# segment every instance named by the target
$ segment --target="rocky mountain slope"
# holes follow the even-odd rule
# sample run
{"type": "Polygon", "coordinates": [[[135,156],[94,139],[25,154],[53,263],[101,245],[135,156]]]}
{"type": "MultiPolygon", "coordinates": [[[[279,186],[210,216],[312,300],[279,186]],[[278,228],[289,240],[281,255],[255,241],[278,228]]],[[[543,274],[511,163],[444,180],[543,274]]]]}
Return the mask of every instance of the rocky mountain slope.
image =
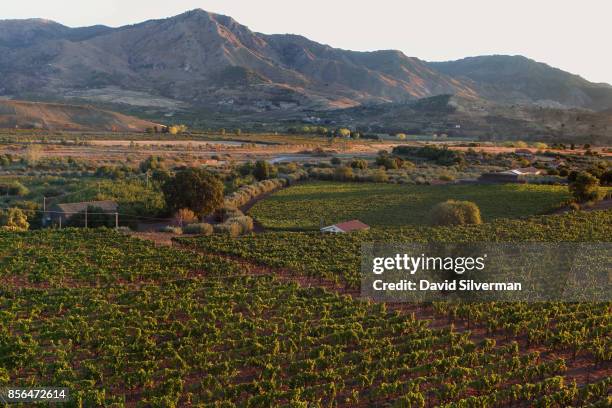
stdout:
{"type": "MultiPolygon", "coordinates": [[[[595,140],[611,138],[612,86],[588,82],[580,77],[520,56],[484,56],[446,62],[428,62],[391,50],[360,52],[337,49],[297,35],[268,35],[254,32],[231,18],[197,9],[173,17],[116,28],[102,26],[70,28],[51,21],[37,19],[0,21],[0,96],[38,101],[90,104],[133,113],[146,113],[150,117],[219,126],[259,126],[300,121],[307,116],[320,116],[331,126],[356,124],[377,128],[487,135],[539,135],[561,138],[576,136],[595,140]],[[437,105],[435,112],[414,108],[431,104],[437,105]],[[443,107],[438,106],[440,100],[447,100],[443,107]]],[[[28,120],[50,127],[54,120],[28,120]]],[[[60,114],[58,122],[73,123],[60,114]]],[[[16,119],[5,119],[5,123],[22,123],[16,119]]]]}
{"type": "Polygon", "coordinates": [[[54,98],[76,97],[86,100],[124,103],[143,106],[162,106],[205,107],[237,111],[265,112],[275,110],[333,109],[390,102],[401,103],[434,95],[450,94],[469,99],[481,98],[504,103],[537,103],[560,107],[575,107],[602,110],[612,108],[612,87],[588,82],[578,77],[520,57],[484,57],[445,63],[430,63],[393,51],[357,52],[338,49],[295,35],[267,35],[253,32],[229,17],[196,9],[174,17],[117,28],[103,27],[70,28],[45,20],[0,20],[0,95],[54,98]],[[153,105],[147,104],[148,99],[156,101],[153,105]]]}

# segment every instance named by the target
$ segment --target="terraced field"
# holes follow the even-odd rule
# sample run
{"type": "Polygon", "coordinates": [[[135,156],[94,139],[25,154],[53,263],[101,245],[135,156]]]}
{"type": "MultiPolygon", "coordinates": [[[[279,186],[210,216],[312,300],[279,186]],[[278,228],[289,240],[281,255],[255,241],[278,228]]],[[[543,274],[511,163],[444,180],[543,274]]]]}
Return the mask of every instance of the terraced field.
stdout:
{"type": "Polygon", "coordinates": [[[356,183],[313,182],[288,188],[278,192],[256,204],[249,212],[267,228],[273,230],[318,230],[322,221],[327,225],[355,218],[375,227],[392,227],[428,224],[431,207],[449,199],[474,201],[480,208],[484,222],[502,218],[515,218],[546,213],[569,198],[566,187],[561,186],[508,184],[504,185],[442,185],[434,186],[400,185],[376,183],[356,183]]]}

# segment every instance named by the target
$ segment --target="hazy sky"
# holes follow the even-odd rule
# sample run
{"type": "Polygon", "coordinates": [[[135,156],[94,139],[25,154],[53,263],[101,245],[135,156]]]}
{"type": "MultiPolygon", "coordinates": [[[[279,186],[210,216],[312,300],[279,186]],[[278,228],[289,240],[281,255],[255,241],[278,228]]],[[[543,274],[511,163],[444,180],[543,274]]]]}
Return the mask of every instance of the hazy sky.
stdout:
{"type": "Polygon", "coordinates": [[[591,81],[612,83],[612,25],[612,0],[366,0],[165,0],[25,0],[13,1],[1,0],[0,19],[38,17],[50,19],[71,26],[102,24],[116,26],[140,22],[148,19],[168,17],[191,9],[198,8],[231,16],[254,31],[266,33],[295,33],[335,47],[356,50],[399,49],[408,55],[434,61],[488,54],[520,54],[582,76],[591,81]]]}

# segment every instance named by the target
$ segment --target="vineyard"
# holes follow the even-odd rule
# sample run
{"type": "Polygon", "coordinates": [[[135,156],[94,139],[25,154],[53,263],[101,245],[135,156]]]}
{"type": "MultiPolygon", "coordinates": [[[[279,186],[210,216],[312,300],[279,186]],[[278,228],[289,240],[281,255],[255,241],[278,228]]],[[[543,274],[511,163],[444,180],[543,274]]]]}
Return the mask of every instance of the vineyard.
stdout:
{"type": "Polygon", "coordinates": [[[572,405],[609,406],[612,315],[609,304],[432,304],[397,310],[316,287],[306,287],[269,275],[253,274],[258,262],[277,267],[296,267],[283,261],[310,253],[304,269],[296,268],[296,275],[312,269],[312,274],[346,279],[334,256],[317,255],[317,249],[332,246],[348,271],[358,258],[358,246],[364,239],[418,236],[434,239],[477,240],[497,232],[499,240],[525,239],[526,235],[538,240],[606,240],[610,235],[612,212],[591,212],[518,221],[501,221],[470,228],[448,229],[411,228],[339,236],[302,233],[263,234],[230,241],[218,236],[181,241],[206,249],[202,252],[161,247],[107,230],[71,230],[0,234],[0,385],[22,386],[49,385],[69,387],[72,400],[67,406],[158,407],[192,406],[303,407],[309,406],[482,407],[513,406],[558,407],[572,405]],[[239,260],[201,252],[235,255],[239,260]],[[304,238],[304,247],[293,249],[304,238]],[[332,240],[314,246],[317,240],[332,240]]]}
{"type": "Polygon", "coordinates": [[[362,242],[425,242],[429,241],[450,242],[483,242],[487,241],[508,242],[538,241],[545,242],[590,242],[594,241],[607,242],[612,234],[612,211],[593,211],[551,216],[542,216],[519,220],[500,219],[488,224],[447,227],[429,227],[421,226],[379,229],[348,234],[322,234],[318,232],[273,232],[247,236],[237,239],[221,235],[210,237],[178,239],[186,245],[195,246],[207,252],[227,254],[277,268],[286,268],[300,275],[330,280],[357,290],[360,284],[360,252],[362,242]]]}
{"type": "Polygon", "coordinates": [[[422,225],[428,223],[431,208],[438,203],[451,199],[474,201],[480,208],[484,221],[491,221],[498,218],[515,218],[545,213],[569,198],[566,188],[561,186],[509,184],[503,185],[441,185],[437,186],[399,185],[376,183],[353,183],[313,182],[288,188],[278,192],[258,203],[249,212],[267,228],[275,230],[306,230],[319,229],[321,221],[327,225],[351,219],[358,219],[372,226],[388,227],[407,225],[422,225]]]}

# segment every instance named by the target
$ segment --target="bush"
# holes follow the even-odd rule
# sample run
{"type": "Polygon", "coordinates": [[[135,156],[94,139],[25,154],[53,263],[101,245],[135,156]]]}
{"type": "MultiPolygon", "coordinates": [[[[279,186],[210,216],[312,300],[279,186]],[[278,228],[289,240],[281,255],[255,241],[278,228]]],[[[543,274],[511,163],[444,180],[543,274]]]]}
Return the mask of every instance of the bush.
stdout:
{"type": "Polygon", "coordinates": [[[368,163],[366,160],[360,159],[356,159],[352,161],[351,160],[350,167],[351,167],[355,169],[359,169],[364,170],[368,168],[368,163]]]}
{"type": "Polygon", "coordinates": [[[475,203],[467,201],[448,200],[435,206],[432,212],[432,225],[454,225],[479,224],[482,222],[479,208],[475,203]]]}
{"type": "Polygon", "coordinates": [[[158,229],[158,232],[167,233],[171,233],[179,235],[183,232],[181,228],[179,227],[173,226],[167,225],[169,226],[164,226],[158,229]]]}
{"type": "Polygon", "coordinates": [[[277,170],[275,166],[266,161],[260,161],[262,160],[256,162],[253,170],[253,174],[256,179],[260,181],[272,178],[276,176],[277,170]]]}
{"type": "Polygon", "coordinates": [[[224,204],[225,207],[239,207],[245,204],[251,200],[274,190],[288,185],[294,182],[307,178],[308,174],[304,171],[300,171],[292,174],[282,175],[279,178],[259,181],[259,182],[241,187],[236,191],[225,197],[224,204]]]}
{"type": "Polygon", "coordinates": [[[237,237],[241,234],[242,230],[242,228],[240,224],[234,223],[224,223],[222,224],[218,224],[214,225],[214,232],[217,233],[224,234],[228,234],[233,237],[237,237]]]}
{"type": "Polygon", "coordinates": [[[381,183],[386,182],[390,179],[389,178],[386,171],[382,169],[379,169],[372,174],[372,181],[381,183]]]}
{"type": "Polygon", "coordinates": [[[207,223],[193,223],[195,224],[190,224],[184,227],[183,230],[184,233],[189,234],[207,235],[207,236],[212,234],[214,229],[212,225],[207,223]]]}
{"type": "Polygon", "coordinates": [[[198,221],[198,219],[194,212],[186,208],[184,208],[177,211],[174,216],[174,220],[178,225],[182,226],[186,224],[192,224],[198,221]]]}
{"type": "Polygon", "coordinates": [[[334,179],[340,181],[348,181],[353,180],[354,176],[353,171],[351,167],[341,166],[336,169],[334,173],[334,179]]]}
{"type": "Polygon", "coordinates": [[[236,217],[228,219],[227,223],[240,225],[241,229],[241,233],[244,234],[253,231],[254,227],[254,223],[252,218],[248,216],[238,216],[240,217],[236,217]]]}
{"type": "Polygon", "coordinates": [[[231,206],[226,205],[222,207],[215,212],[215,217],[218,221],[222,223],[226,221],[231,218],[239,217],[245,215],[238,208],[231,206]]]}
{"type": "Polygon", "coordinates": [[[569,183],[569,191],[577,202],[600,201],[606,193],[599,188],[599,179],[587,172],[581,172],[576,175],[574,180],[569,183]]]}
{"type": "Polygon", "coordinates": [[[9,209],[0,211],[0,224],[2,227],[2,229],[13,231],[25,231],[29,229],[29,225],[26,214],[25,215],[24,211],[18,208],[11,208],[9,209]]]}
{"type": "Polygon", "coordinates": [[[0,194],[3,195],[24,196],[29,194],[28,188],[18,181],[14,181],[7,184],[0,184],[0,194]]]}

